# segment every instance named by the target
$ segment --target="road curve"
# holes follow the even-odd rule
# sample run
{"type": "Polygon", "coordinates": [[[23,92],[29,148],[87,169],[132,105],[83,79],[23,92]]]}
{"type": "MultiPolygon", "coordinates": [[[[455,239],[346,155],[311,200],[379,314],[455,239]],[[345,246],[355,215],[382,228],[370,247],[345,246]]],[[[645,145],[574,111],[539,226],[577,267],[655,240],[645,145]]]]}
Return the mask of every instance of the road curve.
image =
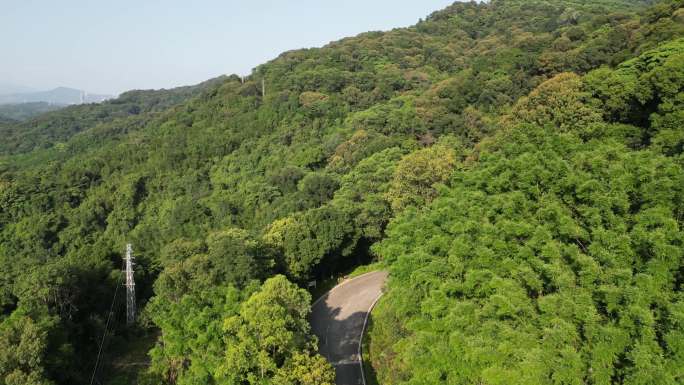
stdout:
{"type": "Polygon", "coordinates": [[[383,286],[388,274],[384,271],[377,271],[362,275],[342,283],[332,289],[312,305],[312,313],[310,318],[312,330],[319,340],[319,352],[335,367],[336,375],[336,385],[358,385],[363,384],[363,378],[360,354],[360,343],[367,315],[376,301],[381,296],[383,286]]]}

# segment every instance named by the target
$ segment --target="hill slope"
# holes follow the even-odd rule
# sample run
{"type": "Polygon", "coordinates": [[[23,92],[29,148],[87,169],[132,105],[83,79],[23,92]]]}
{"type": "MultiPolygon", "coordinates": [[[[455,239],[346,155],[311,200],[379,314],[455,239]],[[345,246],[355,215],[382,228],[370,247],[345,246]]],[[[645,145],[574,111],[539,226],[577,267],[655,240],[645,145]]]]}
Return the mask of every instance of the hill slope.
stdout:
{"type": "Polygon", "coordinates": [[[34,103],[10,104],[0,105],[0,117],[18,121],[26,120],[35,116],[66,107],[62,105],[54,105],[43,102],[36,102],[34,103]]]}
{"type": "MultiPolygon", "coordinates": [[[[235,75],[182,95],[131,93],[97,106],[73,106],[9,128],[0,160],[0,344],[0,376],[18,383],[85,383],[103,328],[119,278],[123,244],[132,241],[138,263],[136,276],[142,324],[135,331],[123,327],[119,310],[108,339],[110,354],[122,358],[136,335],[158,340],[151,348],[149,367],[130,375],[150,384],[231,383],[330,384],[332,369],[318,354],[306,320],[310,296],[294,284],[324,278],[376,257],[386,262],[392,272],[387,300],[381,304],[373,331],[374,364],[381,379],[391,383],[498,383],[525,371],[525,381],[541,383],[640,382],[635,373],[659,373],[665,383],[679,381],[681,314],[681,105],[681,2],[603,2],[498,0],[486,4],[458,3],[409,28],[363,34],[316,49],[290,51],[259,67],[244,82],[235,75]],[[608,348],[583,333],[587,330],[609,336],[608,348]],[[639,289],[644,293],[633,306],[626,300],[639,289]]],[[[99,379],[125,382],[107,365],[97,373],[99,379]]]]}
{"type": "Polygon", "coordinates": [[[604,384],[674,384],[682,382],[684,322],[684,230],[684,192],[682,104],[676,101],[684,90],[684,38],[661,46],[615,68],[594,71],[584,77],[565,73],[549,80],[516,104],[505,128],[471,154],[476,160],[463,162],[431,205],[422,211],[409,209],[389,226],[388,237],[374,249],[392,269],[388,295],[375,314],[375,326],[371,334],[376,367],[382,383],[443,382],[504,384],[514,377],[519,384],[587,383],[604,384]]]}
{"type": "MultiPolygon", "coordinates": [[[[66,141],[74,135],[83,131],[96,130],[119,130],[146,120],[154,115],[192,98],[223,81],[223,76],[194,86],[180,87],[168,90],[138,90],[126,92],[117,98],[98,104],[88,104],[72,106],[50,113],[37,116],[31,120],[0,129],[0,135],[5,139],[0,145],[0,155],[24,153],[37,149],[50,147],[56,144],[66,141]]],[[[4,109],[10,106],[0,106],[0,115],[4,109]]]]}

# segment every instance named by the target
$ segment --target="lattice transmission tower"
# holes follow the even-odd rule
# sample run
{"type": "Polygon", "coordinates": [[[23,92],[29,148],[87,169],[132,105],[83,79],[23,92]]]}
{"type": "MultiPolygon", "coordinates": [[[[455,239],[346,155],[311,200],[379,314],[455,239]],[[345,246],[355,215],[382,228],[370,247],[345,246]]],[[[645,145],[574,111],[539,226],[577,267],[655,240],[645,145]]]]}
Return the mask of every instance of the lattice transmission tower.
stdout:
{"type": "Polygon", "coordinates": [[[127,243],[126,248],[125,266],[126,284],[125,282],[126,290],[127,319],[127,324],[130,325],[135,322],[136,305],[135,294],[134,269],[133,268],[134,265],[132,253],[132,245],[127,243]]]}

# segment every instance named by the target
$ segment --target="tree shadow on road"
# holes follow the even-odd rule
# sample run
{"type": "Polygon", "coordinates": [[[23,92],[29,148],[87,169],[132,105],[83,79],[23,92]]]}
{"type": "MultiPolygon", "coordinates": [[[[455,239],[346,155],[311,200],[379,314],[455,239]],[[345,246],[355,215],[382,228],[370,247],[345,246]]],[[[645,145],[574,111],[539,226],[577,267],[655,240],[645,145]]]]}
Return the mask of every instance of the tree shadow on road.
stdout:
{"type": "MultiPolygon", "coordinates": [[[[314,307],[310,319],[313,332],[318,338],[319,353],[325,357],[336,369],[336,385],[361,385],[361,366],[359,362],[359,343],[360,335],[367,313],[362,311],[342,315],[342,307],[330,307],[327,303],[327,293],[314,307]]],[[[367,384],[378,383],[367,381],[367,384]]]]}

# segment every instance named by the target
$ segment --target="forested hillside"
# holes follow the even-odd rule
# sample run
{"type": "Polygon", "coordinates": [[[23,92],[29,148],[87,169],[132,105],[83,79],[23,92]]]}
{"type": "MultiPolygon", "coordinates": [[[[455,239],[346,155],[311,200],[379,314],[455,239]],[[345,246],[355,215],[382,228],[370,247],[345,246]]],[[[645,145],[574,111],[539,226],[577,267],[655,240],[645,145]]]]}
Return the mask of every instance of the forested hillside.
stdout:
{"type": "Polygon", "coordinates": [[[4,139],[0,144],[0,155],[24,153],[37,149],[53,147],[66,141],[79,132],[92,130],[107,131],[111,135],[125,133],[127,127],[139,125],[151,119],[155,114],[188,100],[216,84],[222,83],[225,77],[218,77],[194,86],[180,87],[167,90],[138,90],[126,92],[116,99],[96,104],[92,103],[59,108],[39,103],[30,103],[14,106],[0,106],[0,115],[19,120],[31,120],[0,128],[0,135],[4,139]],[[20,110],[22,106],[35,108],[42,107],[44,112],[55,111],[51,113],[41,114],[31,111],[22,115],[20,110]],[[7,109],[9,113],[3,113],[3,109],[7,109]]]}
{"type": "Polygon", "coordinates": [[[112,299],[121,279],[121,258],[125,243],[132,242],[137,260],[136,287],[141,311],[136,328],[125,328],[120,301],[105,344],[105,364],[95,375],[101,383],[180,384],[332,384],[333,369],[318,353],[307,320],[311,295],[299,286],[377,258],[391,271],[387,293],[374,313],[370,337],[370,359],[380,384],[675,384],[684,382],[684,232],[684,129],[684,13],[682,1],[495,0],[488,3],[456,3],[409,28],[366,33],[315,49],[290,51],[257,68],[245,80],[230,75],[181,92],[132,92],[102,104],[70,107],[18,124],[0,124],[0,371],[0,385],[89,383],[112,299]]]}
{"type": "Polygon", "coordinates": [[[514,106],[500,131],[479,145],[451,176],[427,210],[408,209],[388,228],[388,238],[377,245],[375,251],[389,264],[392,277],[388,296],[376,313],[373,350],[382,383],[469,383],[508,384],[513,377],[519,384],[676,384],[684,382],[684,262],[684,234],[681,227],[684,216],[684,181],[682,149],[684,137],[681,93],[684,79],[684,39],[662,45],[614,69],[599,69],[583,77],[563,73],[544,83],[514,106]]]}
{"type": "Polygon", "coordinates": [[[66,107],[62,105],[55,105],[43,102],[36,102],[32,103],[10,104],[0,105],[0,122],[5,121],[19,121],[26,120],[38,115],[48,112],[57,110],[66,107]]]}

